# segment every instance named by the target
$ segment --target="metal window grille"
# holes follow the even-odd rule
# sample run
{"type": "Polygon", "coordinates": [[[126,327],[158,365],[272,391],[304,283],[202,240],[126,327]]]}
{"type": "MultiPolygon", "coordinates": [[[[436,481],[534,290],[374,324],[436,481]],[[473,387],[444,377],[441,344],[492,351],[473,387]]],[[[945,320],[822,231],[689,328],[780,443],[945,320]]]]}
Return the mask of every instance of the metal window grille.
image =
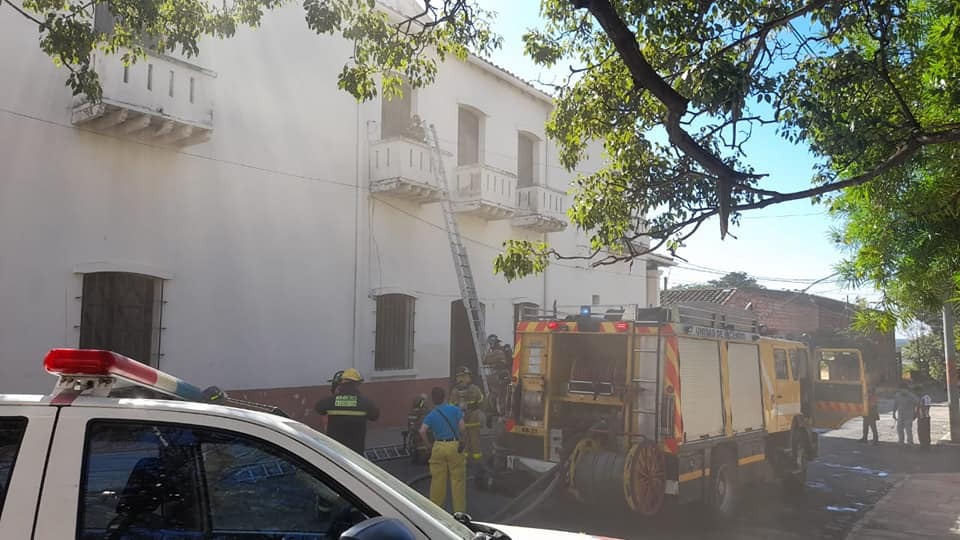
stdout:
{"type": "Polygon", "coordinates": [[[84,275],[81,302],[80,347],[110,350],[159,368],[163,295],[163,280],[139,274],[118,272],[99,272],[84,275]]]}
{"type": "Polygon", "coordinates": [[[376,297],[375,369],[379,371],[409,369],[413,368],[415,305],[415,298],[404,294],[387,294],[376,297]]]}

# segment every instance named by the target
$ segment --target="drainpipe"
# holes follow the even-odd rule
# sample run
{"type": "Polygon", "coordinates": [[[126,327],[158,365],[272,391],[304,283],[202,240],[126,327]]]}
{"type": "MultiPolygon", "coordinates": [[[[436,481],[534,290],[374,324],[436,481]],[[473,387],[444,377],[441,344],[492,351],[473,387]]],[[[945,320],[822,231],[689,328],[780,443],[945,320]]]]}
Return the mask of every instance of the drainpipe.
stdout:
{"type": "Polygon", "coordinates": [[[361,322],[359,308],[359,290],[360,246],[360,223],[361,175],[362,166],[361,155],[362,146],[361,141],[362,130],[361,115],[361,105],[358,100],[356,107],[356,135],[355,144],[356,172],[355,199],[354,203],[355,211],[354,228],[355,226],[354,251],[353,296],[353,326],[352,330],[353,358],[352,367],[359,370],[360,338],[359,327],[361,322]]]}
{"type": "MultiPolygon", "coordinates": [[[[544,156],[543,177],[543,185],[545,188],[549,188],[548,176],[549,166],[549,140],[544,140],[544,156]]],[[[548,277],[549,265],[543,269],[543,300],[541,304],[541,309],[546,311],[548,303],[548,277]]],[[[543,240],[545,244],[547,241],[547,233],[543,233],[543,240]]]]}

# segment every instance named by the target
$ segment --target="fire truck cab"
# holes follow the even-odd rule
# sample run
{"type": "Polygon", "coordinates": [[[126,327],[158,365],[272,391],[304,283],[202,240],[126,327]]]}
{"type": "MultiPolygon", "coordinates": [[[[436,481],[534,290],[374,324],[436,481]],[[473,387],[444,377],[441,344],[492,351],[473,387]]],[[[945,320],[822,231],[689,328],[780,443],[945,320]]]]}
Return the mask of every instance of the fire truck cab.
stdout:
{"type": "Polygon", "coordinates": [[[740,485],[776,475],[794,490],[804,487],[807,464],[818,452],[817,428],[834,428],[866,411],[863,360],[856,349],[815,349],[802,342],[762,336],[756,321],[739,314],[724,314],[688,307],[638,309],[632,306],[582,306],[575,310],[523,315],[519,322],[507,411],[496,438],[494,470],[523,470],[540,474],[560,474],[567,489],[581,501],[602,504],[621,504],[643,515],[657,514],[669,497],[679,502],[704,501],[718,517],[732,513],[740,485]]]}

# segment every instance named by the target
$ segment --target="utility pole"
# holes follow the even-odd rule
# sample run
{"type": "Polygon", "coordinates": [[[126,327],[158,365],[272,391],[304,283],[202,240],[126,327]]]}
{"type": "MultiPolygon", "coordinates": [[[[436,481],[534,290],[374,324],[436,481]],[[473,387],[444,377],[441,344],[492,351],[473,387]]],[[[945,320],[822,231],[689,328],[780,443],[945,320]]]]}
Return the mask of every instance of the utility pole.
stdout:
{"type": "Polygon", "coordinates": [[[949,409],[950,437],[951,442],[960,442],[960,407],[958,407],[958,401],[960,390],[958,383],[956,348],[954,329],[954,307],[949,301],[943,304],[943,322],[944,344],[948,405],[949,409]]]}

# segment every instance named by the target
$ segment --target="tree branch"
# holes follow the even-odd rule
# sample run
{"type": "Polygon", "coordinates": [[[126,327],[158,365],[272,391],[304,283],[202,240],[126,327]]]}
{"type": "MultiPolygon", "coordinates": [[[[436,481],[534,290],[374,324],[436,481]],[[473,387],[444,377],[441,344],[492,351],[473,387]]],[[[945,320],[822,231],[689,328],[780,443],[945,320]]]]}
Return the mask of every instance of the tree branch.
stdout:
{"type": "Polygon", "coordinates": [[[15,4],[10,0],[3,0],[3,2],[7,4],[24,17],[39,25],[42,29],[46,29],[47,27],[46,23],[34,17],[23,9],[15,4]]]}
{"type": "Polygon", "coordinates": [[[735,206],[731,210],[740,211],[761,208],[782,202],[807,198],[838,190],[863,184],[888,171],[903,164],[916,154],[923,146],[960,142],[960,128],[946,130],[932,133],[914,135],[884,161],[872,170],[845,180],[826,184],[805,190],[785,194],[777,192],[747,188],[741,188],[759,194],[770,195],[768,199],[745,205],[735,206]]]}
{"type": "Polygon", "coordinates": [[[627,26],[608,0],[570,0],[575,8],[586,8],[599,23],[618,51],[638,87],[647,90],[668,109],[663,123],[671,144],[719,178],[718,184],[721,236],[725,236],[727,232],[731,194],[734,184],[757,178],[760,176],[736,170],[728,165],[719,157],[696,141],[681,125],[681,120],[687,112],[689,100],[678,92],[660,76],[642,53],[635,35],[627,26]]]}
{"type": "Polygon", "coordinates": [[[824,7],[831,0],[816,0],[794,11],[766,22],[753,32],[734,41],[719,50],[706,61],[709,61],[724,54],[726,52],[744,44],[779,27],[789,23],[796,18],[801,17],[812,11],[824,7]]]}

